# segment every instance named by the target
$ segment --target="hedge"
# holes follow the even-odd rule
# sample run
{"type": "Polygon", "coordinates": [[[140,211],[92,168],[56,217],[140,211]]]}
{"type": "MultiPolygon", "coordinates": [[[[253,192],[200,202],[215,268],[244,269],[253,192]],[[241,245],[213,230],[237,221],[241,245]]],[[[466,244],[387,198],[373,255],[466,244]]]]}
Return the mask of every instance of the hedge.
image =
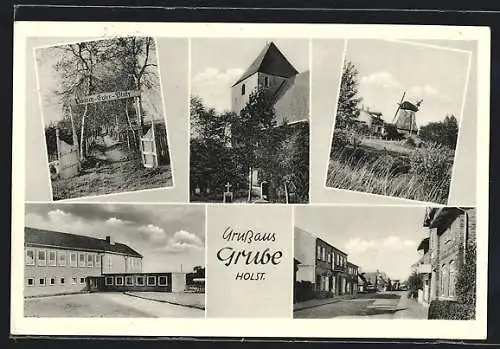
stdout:
{"type": "Polygon", "coordinates": [[[456,320],[470,320],[475,318],[475,306],[473,305],[460,303],[456,301],[446,300],[435,300],[430,303],[428,314],[428,319],[456,320]]]}

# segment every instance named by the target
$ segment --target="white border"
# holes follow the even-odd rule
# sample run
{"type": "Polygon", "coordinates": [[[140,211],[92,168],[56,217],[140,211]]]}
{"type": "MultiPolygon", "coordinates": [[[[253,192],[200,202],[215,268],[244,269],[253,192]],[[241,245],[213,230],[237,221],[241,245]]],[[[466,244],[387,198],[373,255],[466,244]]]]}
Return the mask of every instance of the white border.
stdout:
{"type": "MultiPolygon", "coordinates": [[[[171,153],[171,143],[170,139],[166,113],[166,106],[163,85],[162,81],[157,39],[153,36],[149,36],[154,42],[157,71],[159,83],[159,93],[161,97],[161,102],[163,121],[165,125],[167,137],[167,145],[169,157],[170,174],[172,183],[168,186],[141,189],[137,190],[113,192],[93,195],[75,197],[57,200],[54,200],[53,191],[53,183],[49,174],[48,178],[49,182],[48,185],[50,189],[50,197],[52,202],[71,202],[83,200],[110,196],[144,192],[149,192],[159,190],[171,189],[175,188],[173,163],[171,153]]],[[[33,60],[37,90],[41,122],[43,127],[45,127],[44,109],[40,85],[39,70],[36,51],[41,50],[79,43],[111,40],[121,38],[118,36],[112,36],[110,37],[98,37],[75,41],[70,41],[60,42],[56,44],[50,44],[37,46],[32,49],[33,60]]],[[[47,171],[49,171],[48,162],[48,146],[45,140],[45,134],[43,134],[44,144],[44,153],[47,166],[47,171]]],[[[152,119],[152,124],[154,124],[154,120],[152,119]]]]}
{"type": "MultiPolygon", "coordinates": [[[[454,157],[447,198],[445,204],[434,202],[421,201],[393,195],[386,195],[374,193],[366,191],[361,191],[335,187],[331,187],[327,186],[329,168],[330,166],[330,156],[328,156],[326,165],[323,185],[323,189],[329,191],[337,191],[367,195],[372,197],[387,198],[400,200],[402,204],[406,202],[412,204],[419,204],[437,206],[453,205],[450,202],[450,194],[454,183],[455,165],[458,155],[460,135],[462,132],[462,123],[470,79],[470,75],[473,51],[471,51],[418,42],[398,39],[387,39],[379,38],[375,40],[425,47],[434,49],[462,53],[468,56],[465,75],[464,88],[462,95],[462,102],[460,108],[460,118],[458,124],[458,132],[456,145],[454,151],[454,157]]],[[[329,155],[333,146],[333,141],[337,112],[341,81],[344,66],[347,55],[349,39],[345,39],[341,65],[335,106],[333,112],[333,120],[330,139],[329,155]]]]}
{"type": "MultiPolygon", "coordinates": [[[[478,40],[478,126],[477,229],[478,264],[477,277],[477,312],[475,321],[447,321],[348,319],[315,320],[309,319],[202,319],[84,318],[23,318],[23,273],[24,253],[12,253],[11,274],[11,334],[16,335],[66,335],[171,336],[272,337],[387,338],[486,339],[488,221],[489,115],[490,31],[485,27],[382,25],[290,24],[159,23],[59,22],[15,22],[14,27],[13,138],[13,154],[25,154],[25,90],[26,38],[31,37],[77,37],[84,33],[88,37],[143,35],[157,37],[280,37],[317,39],[324,38],[379,38],[470,40],[478,40]]],[[[13,155],[12,212],[12,251],[20,251],[23,247],[25,180],[25,158],[13,155]]],[[[52,204],[63,204],[59,201],[52,204]]]]}

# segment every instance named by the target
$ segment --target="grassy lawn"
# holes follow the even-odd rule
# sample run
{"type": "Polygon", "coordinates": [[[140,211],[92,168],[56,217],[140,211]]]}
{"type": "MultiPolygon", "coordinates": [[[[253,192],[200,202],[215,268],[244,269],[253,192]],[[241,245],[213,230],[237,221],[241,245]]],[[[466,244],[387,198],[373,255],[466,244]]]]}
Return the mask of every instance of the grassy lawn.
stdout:
{"type": "Polygon", "coordinates": [[[172,177],[170,165],[164,165],[154,169],[149,169],[144,167],[139,154],[135,154],[121,161],[114,162],[103,160],[99,160],[95,167],[82,170],[78,176],[66,179],[58,179],[52,181],[53,199],[57,200],[81,197],[125,192],[157,188],[168,187],[172,185],[172,177]]]}
{"type": "Polygon", "coordinates": [[[446,149],[412,149],[395,142],[367,139],[367,143],[355,149],[349,146],[339,148],[332,151],[328,169],[327,182],[328,187],[403,198],[414,200],[446,204],[448,198],[454,152],[446,149]]]}

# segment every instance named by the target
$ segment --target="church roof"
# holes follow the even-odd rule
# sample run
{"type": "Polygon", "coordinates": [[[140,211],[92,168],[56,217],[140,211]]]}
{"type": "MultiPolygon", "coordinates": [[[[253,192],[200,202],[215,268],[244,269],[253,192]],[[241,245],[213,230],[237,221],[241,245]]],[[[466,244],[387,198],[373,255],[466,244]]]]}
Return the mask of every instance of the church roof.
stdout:
{"type": "Polygon", "coordinates": [[[298,72],[281,52],[273,42],[271,42],[266,45],[253,62],[241,76],[232,86],[236,85],[250,76],[258,72],[274,75],[286,78],[296,75],[298,72]]]}
{"type": "Polygon", "coordinates": [[[142,257],[142,255],[130,247],[124,244],[116,242],[112,244],[105,240],[88,236],[71,234],[67,233],[39,229],[35,228],[25,227],[25,244],[28,245],[44,246],[56,248],[62,248],[83,250],[88,251],[111,252],[137,257],[142,257]]]}
{"type": "Polygon", "coordinates": [[[309,119],[309,87],[310,73],[309,71],[305,71],[289,79],[277,93],[275,107],[276,118],[279,125],[285,121],[289,123],[301,121],[309,119]]]}

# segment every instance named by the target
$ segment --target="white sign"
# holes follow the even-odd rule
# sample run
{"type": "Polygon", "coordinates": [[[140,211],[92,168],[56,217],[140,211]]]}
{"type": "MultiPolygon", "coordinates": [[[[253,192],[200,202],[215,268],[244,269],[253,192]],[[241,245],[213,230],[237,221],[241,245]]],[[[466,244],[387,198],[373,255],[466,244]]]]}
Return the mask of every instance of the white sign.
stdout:
{"type": "Polygon", "coordinates": [[[91,95],[76,99],[76,104],[85,104],[101,102],[116,100],[120,99],[136,97],[140,96],[140,91],[132,90],[127,91],[119,91],[103,93],[91,95]]]}

